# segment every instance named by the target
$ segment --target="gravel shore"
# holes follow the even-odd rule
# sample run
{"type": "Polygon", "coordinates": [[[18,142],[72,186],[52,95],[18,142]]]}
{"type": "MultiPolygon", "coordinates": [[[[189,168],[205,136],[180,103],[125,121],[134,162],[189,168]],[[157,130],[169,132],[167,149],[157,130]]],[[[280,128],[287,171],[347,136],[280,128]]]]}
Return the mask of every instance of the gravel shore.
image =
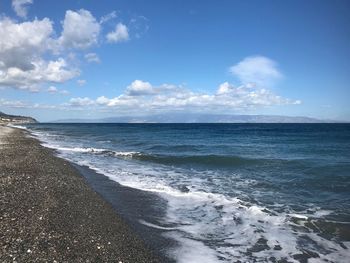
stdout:
{"type": "Polygon", "coordinates": [[[111,206],[89,187],[75,168],[71,166],[69,162],[54,156],[53,151],[41,146],[37,140],[28,137],[26,131],[0,126],[0,243],[1,247],[0,262],[161,262],[130,229],[116,213],[111,206]]]}

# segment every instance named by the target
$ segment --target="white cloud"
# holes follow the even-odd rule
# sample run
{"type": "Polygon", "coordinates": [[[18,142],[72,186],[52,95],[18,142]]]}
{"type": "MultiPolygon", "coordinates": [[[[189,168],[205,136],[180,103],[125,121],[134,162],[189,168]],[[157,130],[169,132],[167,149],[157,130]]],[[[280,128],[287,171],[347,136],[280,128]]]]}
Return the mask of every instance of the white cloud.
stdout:
{"type": "Polygon", "coordinates": [[[10,87],[35,92],[39,90],[38,86],[43,83],[50,82],[60,83],[66,81],[79,75],[79,71],[70,67],[64,58],[46,61],[43,56],[52,52],[52,43],[56,41],[52,37],[53,33],[52,22],[47,18],[20,23],[19,24],[6,17],[0,20],[0,86],[5,87],[10,87]]]}
{"type": "MultiPolygon", "coordinates": [[[[62,25],[62,32],[58,35],[54,30],[53,23],[49,18],[35,19],[31,21],[19,22],[11,19],[5,16],[0,16],[0,88],[11,88],[38,92],[43,84],[60,83],[67,81],[78,76],[80,72],[76,65],[80,65],[75,52],[82,52],[81,49],[86,49],[98,43],[102,24],[116,17],[116,12],[112,12],[101,18],[101,21],[97,21],[95,17],[87,10],[81,9],[77,11],[67,10],[62,25]]],[[[128,28],[124,24],[120,23],[116,25],[115,31],[108,33],[108,39],[112,42],[117,42],[129,40],[128,28]]],[[[13,7],[20,16],[24,17],[26,13],[26,5],[31,4],[33,0],[12,0],[13,7]]],[[[90,63],[100,63],[100,59],[96,53],[88,53],[83,56],[90,63]]],[[[77,84],[84,85],[83,80],[79,80],[77,84]]]]}
{"type": "Polygon", "coordinates": [[[80,80],[77,80],[77,84],[80,86],[82,86],[86,84],[86,80],[82,79],[78,79],[80,80]]]}
{"type": "MultiPolygon", "coordinates": [[[[61,83],[71,79],[79,75],[79,71],[77,70],[71,70],[66,67],[68,66],[66,62],[63,58],[59,58],[59,59],[55,61],[51,61],[50,60],[48,64],[43,63],[41,66],[43,66],[43,69],[41,70],[42,78],[43,79],[49,82],[52,82],[61,83]]],[[[39,66],[40,67],[40,63],[39,66]]]]}
{"type": "Polygon", "coordinates": [[[116,26],[114,31],[109,32],[106,36],[108,42],[114,43],[121,42],[129,40],[129,34],[127,26],[121,23],[118,23],[116,26]]]}
{"type": "Polygon", "coordinates": [[[56,87],[52,86],[51,86],[46,90],[50,93],[57,93],[58,91],[56,87]]]}
{"type": "Polygon", "coordinates": [[[79,70],[69,69],[66,62],[63,58],[59,58],[58,60],[54,61],[49,61],[47,62],[43,60],[33,61],[32,63],[34,68],[26,71],[16,67],[11,67],[6,69],[0,70],[0,86],[12,87],[25,90],[34,91],[37,89],[37,85],[41,83],[51,82],[58,83],[62,83],[75,77],[79,75],[79,70]]]}
{"type": "Polygon", "coordinates": [[[13,101],[14,100],[8,100],[1,98],[0,99],[0,106],[4,107],[15,108],[23,108],[27,106],[27,104],[21,101],[17,100],[13,101]]]}
{"type": "Polygon", "coordinates": [[[296,101],[284,98],[274,94],[270,90],[249,85],[243,85],[236,87],[227,82],[221,84],[215,93],[209,93],[195,92],[180,86],[165,84],[158,86],[153,86],[148,82],[136,80],[126,88],[125,93],[113,98],[109,98],[104,96],[99,97],[95,100],[88,98],[75,98],[70,101],[70,106],[85,106],[104,107],[119,110],[124,110],[130,112],[150,111],[171,110],[198,110],[204,112],[229,112],[280,105],[295,104],[301,104],[299,100],[296,101]]]}
{"type": "Polygon", "coordinates": [[[101,96],[96,99],[96,103],[99,105],[108,105],[110,103],[110,99],[108,99],[108,98],[104,96],[101,96]]]}
{"type": "Polygon", "coordinates": [[[5,18],[0,20],[0,59],[2,67],[16,67],[24,70],[33,69],[32,61],[38,57],[44,52],[48,50],[52,40],[50,37],[53,32],[52,23],[47,17],[42,20],[35,19],[31,22],[17,23],[7,18],[5,18]]]}
{"type": "Polygon", "coordinates": [[[234,88],[235,87],[227,82],[223,82],[225,83],[220,84],[218,89],[217,92],[218,95],[227,94],[232,91],[233,91],[234,88]]]}
{"type": "Polygon", "coordinates": [[[152,86],[149,82],[145,82],[141,80],[135,80],[127,87],[126,92],[127,95],[134,96],[145,95],[154,93],[154,90],[152,86]]]}
{"type": "Polygon", "coordinates": [[[102,16],[100,20],[100,24],[103,24],[117,17],[117,12],[115,11],[113,11],[111,12],[106,15],[102,16]]]}
{"type": "Polygon", "coordinates": [[[66,90],[58,90],[55,86],[51,86],[47,89],[47,93],[48,92],[52,94],[56,94],[56,93],[64,95],[68,95],[70,93],[66,90]]]}
{"type": "Polygon", "coordinates": [[[0,105],[1,107],[12,108],[16,108],[35,109],[53,109],[68,110],[68,108],[63,107],[65,106],[57,105],[51,105],[45,104],[33,103],[17,100],[9,100],[1,98],[0,99],[0,105]]]}
{"type": "Polygon", "coordinates": [[[19,17],[26,18],[28,10],[28,5],[29,5],[33,3],[33,0],[12,0],[12,6],[14,10],[19,17]]]}
{"type": "MultiPolygon", "coordinates": [[[[130,20],[129,27],[129,32],[131,32],[131,34],[137,38],[141,38],[142,36],[148,32],[149,28],[149,21],[146,17],[142,16],[135,16],[130,20]]],[[[130,33],[129,34],[130,36],[130,33]]]]}
{"type": "Polygon", "coordinates": [[[91,63],[95,62],[93,63],[100,63],[100,60],[97,54],[95,53],[87,53],[89,54],[85,54],[85,56],[84,56],[87,62],[91,63]]]}
{"type": "Polygon", "coordinates": [[[266,57],[262,56],[250,56],[252,57],[247,57],[237,64],[230,68],[230,72],[234,75],[240,80],[242,84],[253,83],[259,86],[263,87],[267,87],[275,83],[274,82],[282,77],[282,75],[278,69],[276,62],[266,57]]]}
{"type": "Polygon", "coordinates": [[[69,105],[74,106],[87,106],[95,104],[95,102],[89,98],[85,97],[83,98],[77,97],[79,98],[71,98],[69,102],[69,105]]]}
{"type": "Polygon", "coordinates": [[[70,48],[85,49],[93,45],[97,44],[100,31],[101,30],[100,25],[95,18],[88,10],[81,9],[77,12],[70,10],[66,11],[65,18],[63,22],[63,31],[59,39],[60,43],[64,46],[70,48]]]}

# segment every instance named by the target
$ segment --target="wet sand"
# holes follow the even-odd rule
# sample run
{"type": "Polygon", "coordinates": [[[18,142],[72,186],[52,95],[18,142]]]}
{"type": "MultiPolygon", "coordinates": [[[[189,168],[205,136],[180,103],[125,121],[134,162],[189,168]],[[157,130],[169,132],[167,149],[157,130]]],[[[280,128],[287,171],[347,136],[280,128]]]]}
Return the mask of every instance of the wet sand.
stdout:
{"type": "Polygon", "coordinates": [[[53,151],[41,146],[37,140],[26,136],[27,131],[0,126],[0,241],[1,247],[0,262],[119,262],[161,262],[162,260],[158,258],[118,215],[110,204],[103,200],[101,196],[91,189],[76,169],[68,162],[55,156],[53,151]]]}

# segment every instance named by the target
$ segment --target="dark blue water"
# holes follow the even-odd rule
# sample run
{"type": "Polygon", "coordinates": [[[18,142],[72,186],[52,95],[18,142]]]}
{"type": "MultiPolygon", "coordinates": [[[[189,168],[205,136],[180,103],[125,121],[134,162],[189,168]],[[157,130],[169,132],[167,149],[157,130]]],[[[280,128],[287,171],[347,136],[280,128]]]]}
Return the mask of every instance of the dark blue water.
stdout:
{"type": "Polygon", "coordinates": [[[292,262],[328,262],[348,262],[350,243],[350,125],[346,124],[35,124],[27,127],[49,147],[57,149],[61,156],[81,165],[85,165],[124,185],[155,193],[168,202],[163,218],[156,217],[150,222],[141,219],[140,223],[152,228],[163,229],[165,235],[178,241],[180,246],[168,254],[179,262],[231,262],[237,260],[255,262],[286,260],[292,262]]]}

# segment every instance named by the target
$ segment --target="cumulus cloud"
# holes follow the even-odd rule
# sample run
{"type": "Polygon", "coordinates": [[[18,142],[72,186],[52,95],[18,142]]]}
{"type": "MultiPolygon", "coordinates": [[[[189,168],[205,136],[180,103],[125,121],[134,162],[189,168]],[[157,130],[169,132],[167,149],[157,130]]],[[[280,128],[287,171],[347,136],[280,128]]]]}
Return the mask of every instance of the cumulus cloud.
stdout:
{"type": "Polygon", "coordinates": [[[23,70],[19,68],[15,67],[11,67],[1,70],[0,71],[0,85],[7,87],[14,87],[20,89],[26,90],[33,91],[37,90],[37,84],[42,83],[48,82],[61,83],[73,78],[80,74],[78,70],[68,69],[66,61],[62,58],[57,59],[59,60],[53,61],[47,61],[42,60],[32,61],[33,69],[29,70],[23,70]]]}
{"type": "Polygon", "coordinates": [[[38,64],[39,73],[41,74],[41,78],[46,81],[51,82],[61,83],[71,79],[79,75],[79,71],[77,70],[71,70],[66,67],[68,66],[66,62],[63,58],[59,58],[58,60],[54,61],[50,61],[47,63],[43,62],[38,64]]]}
{"type": "Polygon", "coordinates": [[[65,59],[61,57],[50,60],[45,60],[44,55],[52,53],[53,44],[56,40],[52,38],[53,32],[52,22],[48,18],[18,23],[6,17],[0,20],[0,86],[5,87],[10,87],[24,90],[35,91],[39,90],[38,85],[47,82],[62,83],[79,75],[79,70],[71,68],[65,59]]]}
{"type": "Polygon", "coordinates": [[[101,96],[97,98],[95,102],[99,105],[108,105],[110,103],[110,99],[108,99],[108,98],[104,96],[101,96]]]}
{"type": "MultiPolygon", "coordinates": [[[[114,11],[104,16],[99,21],[87,10],[81,9],[77,11],[67,10],[62,25],[62,29],[61,33],[55,32],[52,21],[48,18],[39,19],[37,18],[31,21],[20,22],[9,18],[5,16],[0,16],[0,88],[12,88],[36,92],[40,90],[43,84],[62,83],[80,75],[80,71],[77,67],[78,63],[76,55],[99,43],[99,39],[101,30],[103,24],[117,17],[117,13],[114,11]]],[[[127,26],[121,23],[117,23],[114,31],[108,33],[107,38],[109,42],[116,42],[127,41],[129,38],[129,32],[127,26]]],[[[25,18],[28,5],[34,2],[32,0],[12,0],[12,6],[19,16],[25,18]]],[[[90,63],[100,63],[100,57],[95,53],[90,52],[84,55],[85,60],[90,63]]],[[[84,81],[79,79],[78,84],[83,85],[84,81]]]]}
{"type": "Polygon", "coordinates": [[[12,6],[14,10],[19,17],[26,18],[28,10],[28,5],[29,5],[33,3],[33,0],[12,0],[12,6]]]}
{"type": "Polygon", "coordinates": [[[69,105],[74,106],[87,106],[95,104],[95,102],[89,98],[87,97],[82,98],[78,97],[79,98],[71,98],[69,102],[69,105]]]}
{"type": "Polygon", "coordinates": [[[145,82],[141,80],[135,80],[127,87],[126,92],[127,95],[134,96],[145,95],[152,94],[154,93],[154,89],[150,83],[149,82],[145,82]]]}
{"type": "Polygon", "coordinates": [[[234,90],[234,86],[231,84],[227,82],[223,82],[225,83],[220,84],[218,89],[217,92],[218,95],[227,94],[232,91],[234,90]]]}
{"type": "Polygon", "coordinates": [[[81,9],[77,12],[70,10],[66,11],[65,18],[63,22],[63,31],[59,39],[60,42],[64,47],[81,49],[85,49],[93,45],[97,44],[99,34],[101,29],[100,25],[95,18],[88,10],[81,9]]]}
{"type": "Polygon", "coordinates": [[[163,84],[159,86],[153,86],[151,83],[139,80],[136,80],[128,86],[123,94],[113,98],[109,98],[105,96],[101,96],[94,100],[89,98],[74,98],[70,101],[70,105],[83,107],[88,106],[104,107],[112,109],[123,110],[130,112],[148,111],[171,110],[198,110],[210,112],[224,112],[251,109],[255,109],[259,107],[264,107],[280,105],[295,104],[300,104],[300,101],[287,99],[277,95],[266,89],[250,85],[242,85],[237,87],[227,82],[220,84],[215,93],[211,93],[195,92],[181,86],[167,84],[163,84]]]}
{"type": "Polygon", "coordinates": [[[41,54],[49,49],[52,41],[51,36],[53,32],[52,23],[47,17],[42,20],[36,19],[30,22],[17,23],[8,18],[0,19],[0,62],[1,60],[0,66],[7,68],[14,67],[24,70],[29,70],[35,68],[31,62],[41,55],[41,54]]]}
{"type": "Polygon", "coordinates": [[[108,42],[112,43],[123,42],[129,40],[129,34],[127,26],[121,23],[118,23],[113,31],[109,32],[106,36],[108,42]]]}
{"type": "Polygon", "coordinates": [[[100,63],[100,60],[97,54],[95,53],[86,53],[88,54],[84,54],[86,55],[84,56],[87,62],[92,63],[100,63]]]}
{"type": "MultiPolygon", "coordinates": [[[[70,67],[65,59],[61,57],[54,60],[47,61],[43,58],[45,54],[54,54],[53,50],[60,46],[65,47],[84,48],[96,43],[100,28],[99,24],[89,11],[83,10],[76,12],[68,10],[63,25],[63,32],[59,39],[52,38],[54,32],[51,19],[45,18],[41,20],[36,19],[32,21],[18,23],[6,17],[0,20],[0,59],[0,86],[9,87],[32,91],[38,91],[37,85],[47,82],[61,83],[71,79],[79,75],[79,70],[70,67]]],[[[92,53],[86,57],[91,61],[98,61],[98,56],[92,53]]],[[[20,2],[16,2],[17,7],[20,2]]]]}
{"type": "Polygon", "coordinates": [[[274,82],[282,77],[282,73],[278,70],[277,63],[271,59],[263,56],[250,56],[252,57],[247,57],[234,66],[230,67],[230,72],[238,78],[243,84],[252,83],[260,86],[267,87],[274,84],[274,82]]]}

